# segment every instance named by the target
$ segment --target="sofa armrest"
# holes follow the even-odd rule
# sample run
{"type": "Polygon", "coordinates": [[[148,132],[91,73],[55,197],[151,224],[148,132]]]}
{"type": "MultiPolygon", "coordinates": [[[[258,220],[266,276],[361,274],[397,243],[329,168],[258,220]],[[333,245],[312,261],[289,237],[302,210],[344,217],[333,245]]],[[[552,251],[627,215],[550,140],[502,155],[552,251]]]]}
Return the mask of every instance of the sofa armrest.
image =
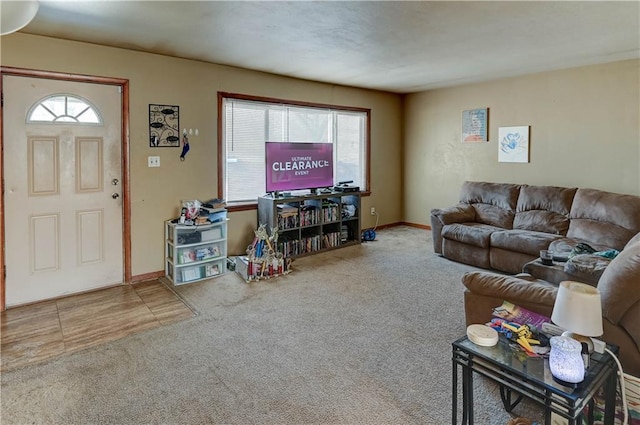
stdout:
{"type": "Polygon", "coordinates": [[[462,278],[462,282],[469,291],[482,295],[490,296],[510,301],[518,305],[523,302],[530,303],[534,302],[543,305],[553,307],[557,292],[557,286],[542,280],[526,278],[515,276],[502,275],[489,272],[476,271],[465,273],[462,278]]]}
{"type": "Polygon", "coordinates": [[[432,209],[430,213],[431,228],[434,252],[442,255],[442,238],[441,234],[443,226],[449,224],[454,223],[471,222],[475,221],[475,209],[469,204],[462,204],[462,203],[451,207],[442,209],[432,209]]]}
{"type": "MultiPolygon", "coordinates": [[[[598,283],[598,288],[601,294],[603,315],[614,324],[619,324],[622,319],[633,306],[640,303],[640,240],[624,248],[616,258],[612,260],[604,271],[598,283]]],[[[638,340],[640,344],[640,335],[638,335],[638,340]]]]}
{"type": "Polygon", "coordinates": [[[504,300],[534,312],[547,316],[551,315],[557,292],[557,287],[545,281],[534,279],[529,275],[517,276],[510,276],[480,271],[464,273],[462,281],[466,288],[464,295],[466,324],[479,323],[484,323],[490,320],[492,316],[492,309],[501,305],[504,300]]]}
{"type": "Polygon", "coordinates": [[[442,209],[435,209],[431,210],[431,216],[436,218],[444,225],[454,223],[471,222],[475,221],[475,210],[471,204],[462,204],[462,203],[451,207],[442,209]]]}

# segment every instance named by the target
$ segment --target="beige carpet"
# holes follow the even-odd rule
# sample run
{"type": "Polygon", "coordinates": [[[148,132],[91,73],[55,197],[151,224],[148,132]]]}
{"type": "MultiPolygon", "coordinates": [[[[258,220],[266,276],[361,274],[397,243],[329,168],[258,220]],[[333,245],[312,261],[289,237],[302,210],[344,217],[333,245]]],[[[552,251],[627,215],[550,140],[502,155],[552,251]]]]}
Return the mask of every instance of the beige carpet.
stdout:
{"type": "MultiPolygon", "coordinates": [[[[59,358],[53,361],[2,374],[1,424],[451,424],[451,342],[464,334],[462,273],[474,269],[433,255],[429,231],[404,226],[380,231],[376,241],[295,260],[292,274],[272,280],[248,284],[233,272],[216,279],[178,287],[179,293],[200,313],[192,318],[59,358]]],[[[511,416],[503,411],[497,388],[479,377],[475,380],[476,424],[506,424],[511,416]]],[[[540,411],[527,404],[516,408],[515,415],[540,420],[540,411]]]]}

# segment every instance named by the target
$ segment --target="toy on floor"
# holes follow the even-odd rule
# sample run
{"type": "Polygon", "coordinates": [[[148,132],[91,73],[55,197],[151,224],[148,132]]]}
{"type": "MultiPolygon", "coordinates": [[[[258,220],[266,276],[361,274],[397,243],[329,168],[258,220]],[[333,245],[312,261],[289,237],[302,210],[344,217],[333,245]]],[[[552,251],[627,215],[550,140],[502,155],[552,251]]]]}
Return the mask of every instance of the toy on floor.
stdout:
{"type": "Polygon", "coordinates": [[[271,237],[267,232],[265,224],[260,224],[257,230],[254,231],[255,235],[253,243],[248,246],[246,251],[247,255],[247,282],[275,277],[289,273],[291,269],[291,258],[285,258],[283,254],[278,251],[278,228],[271,228],[271,237]]]}

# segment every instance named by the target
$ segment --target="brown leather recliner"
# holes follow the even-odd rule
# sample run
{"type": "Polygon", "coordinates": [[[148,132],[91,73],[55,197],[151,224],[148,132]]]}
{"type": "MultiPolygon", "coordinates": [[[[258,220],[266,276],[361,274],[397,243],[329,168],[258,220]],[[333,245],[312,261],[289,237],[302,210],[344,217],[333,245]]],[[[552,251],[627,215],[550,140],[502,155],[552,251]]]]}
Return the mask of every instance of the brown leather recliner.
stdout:
{"type": "MultiPolygon", "coordinates": [[[[597,287],[601,293],[604,334],[602,340],[620,347],[619,357],[625,372],[640,378],[640,234],[637,234],[624,248],[605,270],[598,282],[597,287]]],[[[463,276],[462,280],[466,288],[464,294],[465,312],[467,324],[488,322],[492,316],[492,309],[502,304],[505,300],[543,315],[550,317],[552,312],[558,285],[524,276],[506,276],[484,271],[468,272],[463,276]]]]}
{"type": "Polygon", "coordinates": [[[550,249],[557,253],[561,244],[570,250],[579,243],[585,243],[599,251],[612,249],[621,250],[630,239],[640,231],[640,196],[622,194],[587,188],[572,188],[466,181],[462,186],[458,204],[448,208],[431,210],[431,228],[434,252],[452,260],[482,268],[497,270],[512,274],[521,273],[525,265],[538,258],[540,250],[550,249]]]}

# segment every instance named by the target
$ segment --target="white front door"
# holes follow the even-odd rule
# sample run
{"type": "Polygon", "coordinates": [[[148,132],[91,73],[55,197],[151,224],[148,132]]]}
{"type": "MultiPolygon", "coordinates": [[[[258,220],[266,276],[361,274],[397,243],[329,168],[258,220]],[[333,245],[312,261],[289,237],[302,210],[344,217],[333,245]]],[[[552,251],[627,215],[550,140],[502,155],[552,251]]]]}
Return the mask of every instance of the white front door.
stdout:
{"type": "Polygon", "coordinates": [[[12,306],[123,283],[123,218],[121,188],[121,125],[122,97],[117,86],[14,76],[3,76],[4,103],[3,130],[4,157],[5,255],[6,275],[5,284],[6,306],[12,306]],[[28,116],[33,107],[53,95],[57,96],[39,108],[39,119],[47,120],[57,117],[55,122],[30,122],[28,116]],[[85,117],[95,112],[100,123],[83,123],[85,117]],[[84,104],[73,99],[84,101],[91,108],[83,112],[84,104]]]}

